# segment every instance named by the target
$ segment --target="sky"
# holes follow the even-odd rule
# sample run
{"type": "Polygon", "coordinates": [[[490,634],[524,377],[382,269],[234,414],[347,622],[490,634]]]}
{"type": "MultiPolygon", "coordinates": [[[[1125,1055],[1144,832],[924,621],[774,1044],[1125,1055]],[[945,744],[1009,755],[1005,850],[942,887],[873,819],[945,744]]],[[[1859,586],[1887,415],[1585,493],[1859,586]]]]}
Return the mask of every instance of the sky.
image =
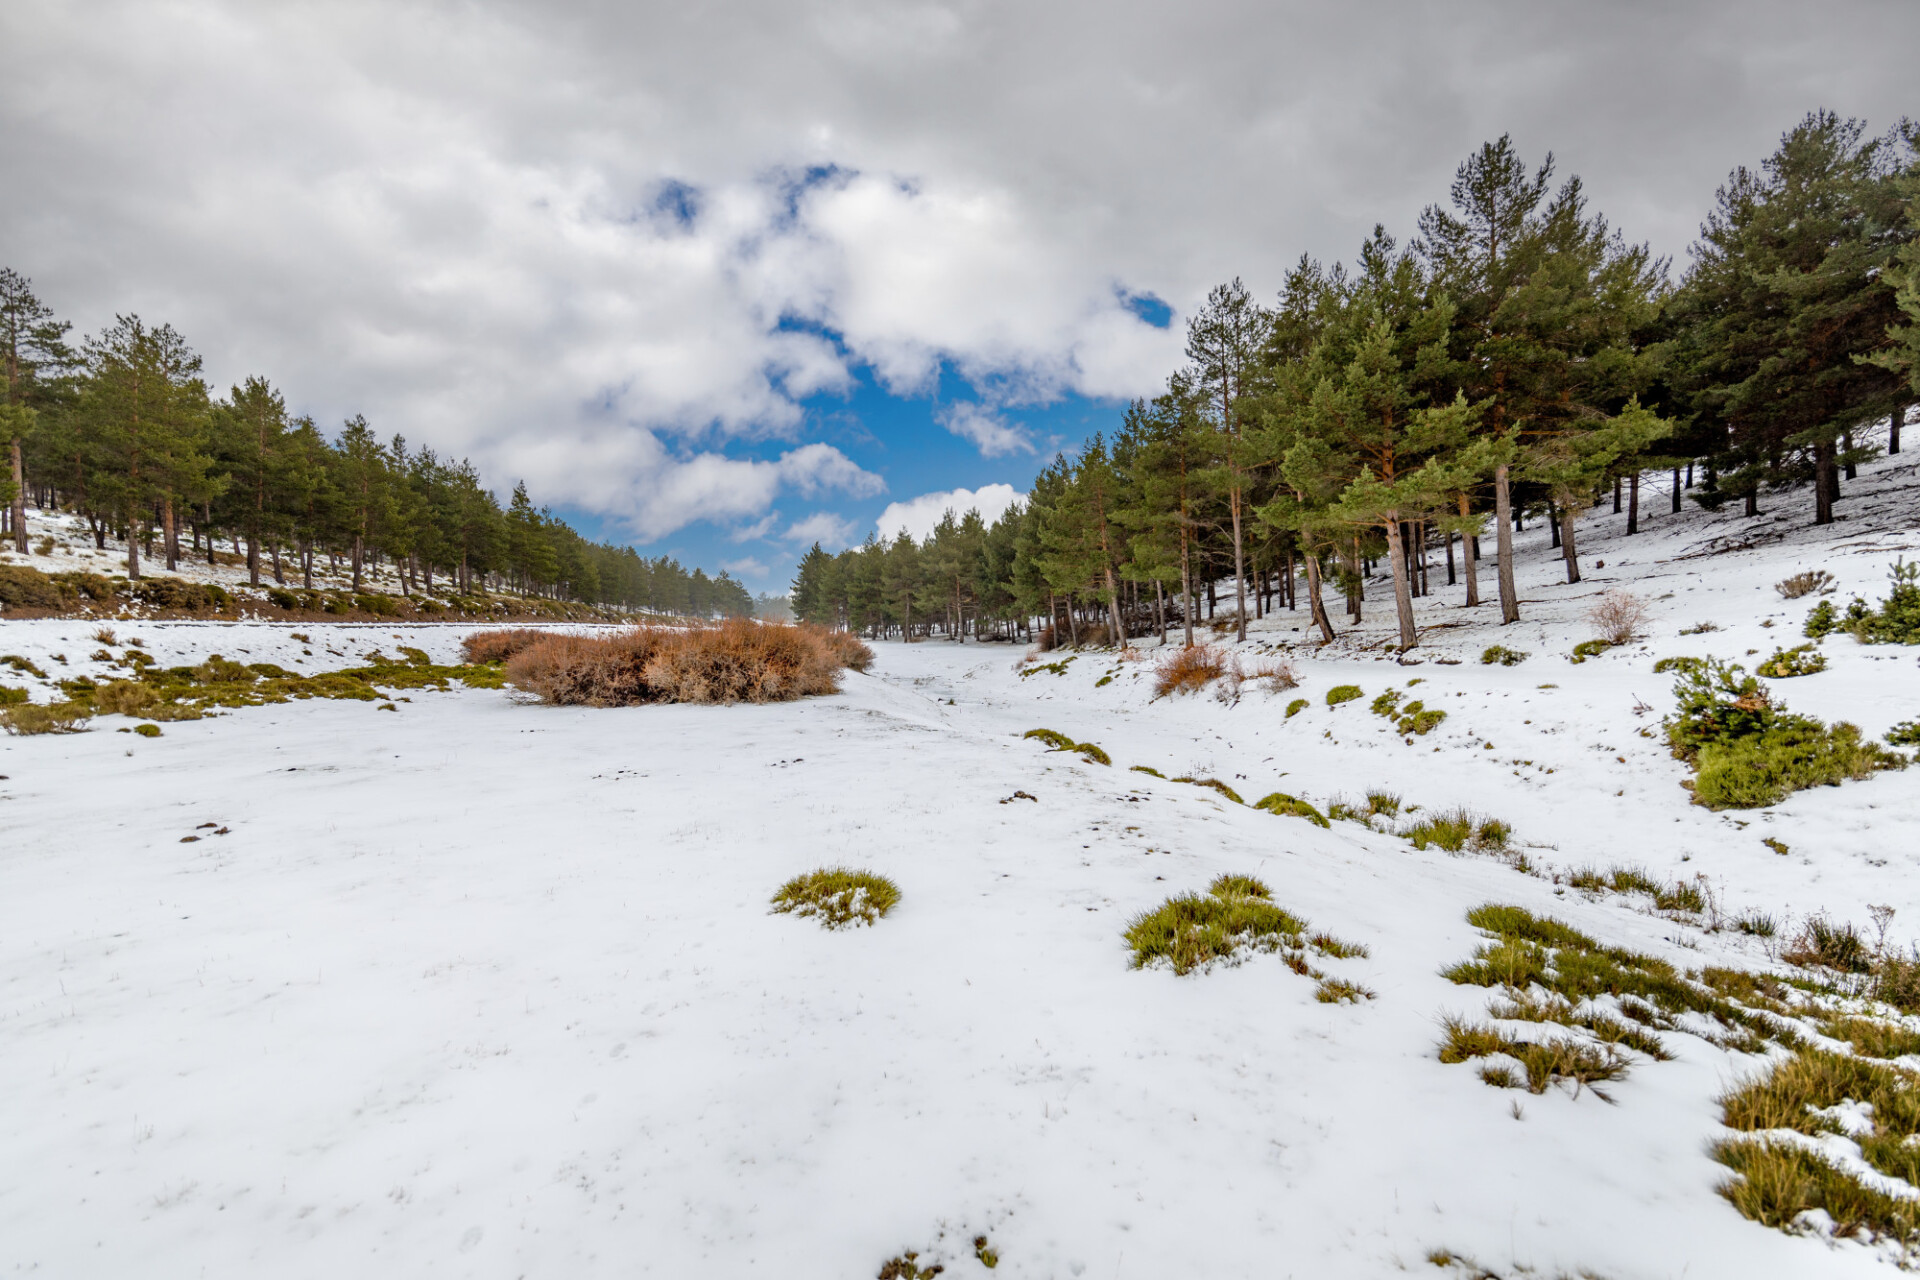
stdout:
{"type": "Polygon", "coordinates": [[[381,432],[472,460],[503,494],[517,480],[588,534],[736,574],[753,590],[779,592],[813,540],[836,550],[882,527],[924,534],[949,504],[997,513],[1055,453],[1117,423],[1127,398],[1155,393],[1181,361],[1184,322],[1212,286],[1237,276],[1266,299],[1299,255],[1349,259],[1375,222],[1404,237],[1468,153],[1499,134],[1585,180],[1593,208],[1679,265],[1727,171],[1759,162],[1804,113],[1822,105],[1884,130],[1915,105],[1920,9],[1912,0],[1372,3],[1003,3],[834,0],[662,3],[271,3],[244,0],[10,0],[0,7],[0,256],[83,334],[129,312],[173,324],[202,355],[217,390],[260,373],[327,429],[360,412],[381,432]]]}

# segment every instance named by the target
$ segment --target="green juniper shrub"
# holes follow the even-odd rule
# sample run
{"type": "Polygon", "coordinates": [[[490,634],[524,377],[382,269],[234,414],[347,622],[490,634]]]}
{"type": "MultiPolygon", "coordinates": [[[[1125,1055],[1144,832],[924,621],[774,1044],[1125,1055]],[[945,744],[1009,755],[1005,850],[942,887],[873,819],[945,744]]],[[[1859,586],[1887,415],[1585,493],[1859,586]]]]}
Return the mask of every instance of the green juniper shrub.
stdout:
{"type": "Polygon", "coordinates": [[[1857,618],[1850,606],[1848,628],[1863,643],[1920,644],[1920,562],[1908,563],[1901,559],[1890,567],[1891,586],[1887,597],[1876,611],[1865,611],[1857,618]]]}
{"type": "Polygon", "coordinates": [[[900,890],[891,880],[871,873],[841,867],[819,869],[796,877],[785,883],[772,899],[772,912],[817,917],[825,928],[834,929],[859,925],[873,925],[900,901],[900,890]]]}
{"type": "Polygon", "coordinates": [[[1329,819],[1309,803],[1286,793],[1272,792],[1251,806],[1279,816],[1294,816],[1306,819],[1318,826],[1325,828],[1330,827],[1329,819]]]}
{"type": "Polygon", "coordinates": [[[162,731],[157,724],[149,723],[142,723],[133,727],[132,731],[137,735],[149,738],[156,738],[162,735],[162,731]]]}
{"type": "Polygon", "coordinates": [[[40,571],[24,566],[0,565],[0,603],[12,608],[57,609],[62,606],[62,595],[54,581],[40,571]]]}
{"type": "Polygon", "coordinates": [[[1054,750],[1072,750],[1075,745],[1074,740],[1067,736],[1051,729],[1039,728],[1030,730],[1023,734],[1023,738],[1038,740],[1054,750]]]}
{"type": "Polygon", "coordinates": [[[1756,675],[1769,678],[1788,678],[1808,675],[1824,671],[1827,667],[1827,657],[1811,645],[1803,645],[1792,649],[1779,650],[1756,666],[1756,675]]]}
{"type": "Polygon", "coordinates": [[[1439,709],[1426,709],[1423,701],[1417,700],[1406,705],[1395,722],[1396,730],[1403,735],[1423,736],[1447,719],[1447,712],[1439,709]]]}
{"type": "Polygon", "coordinates": [[[1509,667],[1517,665],[1527,659],[1528,653],[1499,645],[1486,647],[1481,656],[1480,661],[1483,665],[1500,665],[1509,667]]]}
{"type": "Polygon", "coordinates": [[[1700,658],[1687,656],[1671,656],[1655,661],[1652,669],[1655,674],[1664,674],[1671,671],[1677,671],[1687,675],[1703,669],[1706,660],[1700,658]]]}
{"type": "Polygon", "coordinates": [[[1884,739],[1890,746],[1920,747],[1920,718],[1915,718],[1897,724],[1886,733],[1884,739]]]}
{"type": "Polygon", "coordinates": [[[1803,634],[1809,639],[1818,641],[1840,629],[1840,623],[1832,602],[1824,599],[1818,602],[1810,612],[1803,626],[1803,634]]]}
{"type": "Polygon", "coordinates": [[[1708,658],[1699,668],[1684,671],[1673,689],[1679,706],[1663,723],[1672,754],[1693,766],[1697,774],[1692,784],[1695,802],[1717,809],[1766,807],[1801,789],[1869,777],[1873,771],[1905,767],[1906,757],[1861,740],[1859,729],[1843,722],[1830,727],[1810,717],[1791,715],[1774,705],[1768,690],[1739,666],[1708,658]]]}
{"type": "Polygon", "coordinates": [[[1336,706],[1342,703],[1358,699],[1364,695],[1362,689],[1356,685],[1340,685],[1330,688],[1325,698],[1328,706],[1336,706]]]}
{"type": "Polygon", "coordinates": [[[1289,702],[1285,712],[1285,718],[1290,719],[1310,705],[1309,700],[1305,698],[1297,698],[1289,702]]]}
{"type": "Polygon", "coordinates": [[[1398,713],[1396,709],[1403,696],[1401,691],[1390,689],[1375,697],[1369,706],[1374,715],[1392,718],[1398,713]]]}

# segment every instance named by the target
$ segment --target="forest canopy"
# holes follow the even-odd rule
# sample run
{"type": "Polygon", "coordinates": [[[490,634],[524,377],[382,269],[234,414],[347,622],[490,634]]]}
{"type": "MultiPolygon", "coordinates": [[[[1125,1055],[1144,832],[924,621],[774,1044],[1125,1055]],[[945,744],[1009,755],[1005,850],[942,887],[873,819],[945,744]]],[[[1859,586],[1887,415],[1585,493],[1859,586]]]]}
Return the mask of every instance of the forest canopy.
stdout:
{"type": "Polygon", "coordinates": [[[1882,447],[1897,454],[1906,411],[1920,393],[1920,130],[1909,120],[1876,137],[1860,122],[1818,110],[1801,121],[1758,168],[1737,167],[1720,188],[1683,274],[1609,224],[1575,176],[1557,182],[1553,156],[1528,164],[1504,135],[1461,163],[1446,200],[1429,205],[1404,243],[1377,226],[1350,265],[1301,257],[1269,306],[1236,280],[1216,288],[1188,323],[1187,359],[1156,396],[1131,403],[1118,430],[1050,463],[1021,501],[989,526],[977,513],[949,517],[921,542],[904,534],[831,555],[816,544],[800,561],[790,601],[800,619],[879,634],[1009,637],[1039,628],[1042,642],[1109,644],[1178,624],[1191,644],[1195,622],[1227,597],[1236,632],[1269,607],[1304,605],[1323,639],[1336,634],[1322,600],[1323,582],[1335,586],[1358,622],[1368,575],[1385,562],[1403,649],[1417,643],[1411,599],[1432,589],[1430,558],[1444,551],[1447,583],[1463,585],[1465,606],[1497,602],[1506,623],[1519,620],[1511,537],[1531,513],[1549,520],[1571,583],[1581,579],[1574,515],[1608,496],[1637,533],[1643,475],[1669,471],[1675,512],[1685,491],[1709,509],[1738,501],[1753,515],[1762,495],[1807,491],[1814,524],[1832,523],[1847,480],[1882,447]],[[1493,563],[1492,583],[1480,581],[1482,550],[1493,563]]]}

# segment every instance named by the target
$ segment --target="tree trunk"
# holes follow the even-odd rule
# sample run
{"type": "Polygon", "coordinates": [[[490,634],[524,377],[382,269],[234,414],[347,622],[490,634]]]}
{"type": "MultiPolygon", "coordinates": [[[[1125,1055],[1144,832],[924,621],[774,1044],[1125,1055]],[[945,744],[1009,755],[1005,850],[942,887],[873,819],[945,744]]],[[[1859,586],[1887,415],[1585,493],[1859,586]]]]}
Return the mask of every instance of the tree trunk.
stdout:
{"type": "Polygon", "coordinates": [[[352,589],[357,592],[363,590],[365,553],[363,536],[355,533],[351,554],[352,589]]]}
{"type": "MultiPolygon", "coordinates": [[[[1479,550],[1477,535],[1462,534],[1462,561],[1466,582],[1466,607],[1476,607],[1481,603],[1477,576],[1478,572],[1479,550]]],[[[1457,496],[1458,511],[1463,521],[1469,517],[1469,500],[1464,492],[1457,496]]]]}
{"type": "Polygon", "coordinates": [[[249,530],[246,536],[246,558],[251,586],[260,586],[260,566],[259,543],[257,531],[249,530]]]}
{"type": "MultiPolygon", "coordinates": [[[[19,438],[13,441],[13,551],[27,556],[27,471],[19,458],[19,438]]],[[[1899,432],[1899,428],[1895,428],[1895,437],[1899,432]]]]}
{"type": "Polygon", "coordinates": [[[1675,515],[1681,511],[1682,499],[1682,478],[1681,469],[1676,466],[1672,473],[1671,511],[1675,515]]]}
{"type": "Polygon", "coordinates": [[[126,522],[127,567],[129,580],[136,580],[140,579],[139,550],[139,540],[132,516],[130,514],[126,522]]]}
{"type": "MultiPolygon", "coordinates": [[[[1900,432],[1905,420],[1907,405],[1903,403],[1895,406],[1890,418],[1888,455],[1897,455],[1900,451],[1900,432]]],[[[16,446],[16,460],[18,455],[16,446]]]]}
{"type": "Polygon", "coordinates": [[[1843,434],[1843,450],[1846,455],[1844,466],[1844,476],[1846,480],[1851,481],[1857,479],[1857,469],[1856,462],[1853,456],[1854,443],[1851,429],[1847,429],[1843,434]]]}
{"type": "Polygon", "coordinates": [[[1457,585],[1457,579],[1453,546],[1455,535],[1452,529],[1446,529],[1445,534],[1445,551],[1447,574],[1447,585],[1457,585]]]}
{"type": "Polygon", "coordinates": [[[1570,503],[1561,506],[1561,517],[1562,539],[1567,570],[1567,580],[1571,585],[1580,582],[1581,578],[1575,540],[1575,528],[1576,510],[1570,503]]]}
{"type": "Polygon", "coordinates": [[[1622,513],[1623,497],[1623,478],[1616,475],[1613,486],[1613,513],[1618,514],[1622,513]]]}
{"type": "Polygon", "coordinates": [[[1510,528],[1511,507],[1509,489],[1509,466],[1503,464],[1495,468],[1494,481],[1496,511],[1495,520],[1497,535],[1497,570],[1503,625],[1519,622],[1520,614],[1514,577],[1513,544],[1510,528]]]}
{"type": "Polygon", "coordinates": [[[1190,557],[1183,530],[1182,559],[1181,569],[1182,577],[1182,594],[1184,637],[1185,646],[1191,648],[1194,643],[1193,627],[1194,597],[1191,575],[1190,557]]]}
{"type": "Polygon", "coordinates": [[[1397,513],[1388,513],[1389,522],[1387,532],[1389,566],[1398,618],[1401,652],[1409,650],[1417,644],[1411,593],[1411,568],[1408,562],[1407,545],[1401,533],[1405,527],[1397,518],[1397,513]]]}
{"type": "Polygon", "coordinates": [[[1319,560],[1317,555],[1308,552],[1304,557],[1309,596],[1308,604],[1311,618],[1320,630],[1325,642],[1330,642],[1336,637],[1325,609],[1319,570],[1319,560]]]}
{"type": "Polygon", "coordinates": [[[1556,502],[1551,497],[1548,501],[1547,515],[1550,528],[1550,548],[1559,550],[1563,546],[1561,534],[1561,512],[1556,502]]]}
{"type": "Polygon", "coordinates": [[[1156,622],[1160,640],[1163,647],[1167,644],[1167,633],[1164,588],[1162,583],[1157,577],[1154,582],[1155,588],[1155,608],[1156,622]]]}
{"type": "Polygon", "coordinates": [[[1640,476],[1637,470],[1629,478],[1628,488],[1627,535],[1633,535],[1638,533],[1639,495],[1640,476]]]}
{"type": "Polygon", "coordinates": [[[162,524],[162,544],[167,568],[172,572],[178,569],[178,533],[173,502],[170,498],[163,502],[161,510],[162,524]]]}
{"type": "Polygon", "coordinates": [[[1244,642],[1246,638],[1246,620],[1245,567],[1243,544],[1240,489],[1237,480],[1230,494],[1230,504],[1233,532],[1236,587],[1236,615],[1237,641],[1244,642]]]}
{"type": "Polygon", "coordinates": [[[1816,525],[1826,525],[1834,522],[1833,502],[1834,468],[1834,446],[1830,443],[1816,444],[1815,456],[1816,525]]]}

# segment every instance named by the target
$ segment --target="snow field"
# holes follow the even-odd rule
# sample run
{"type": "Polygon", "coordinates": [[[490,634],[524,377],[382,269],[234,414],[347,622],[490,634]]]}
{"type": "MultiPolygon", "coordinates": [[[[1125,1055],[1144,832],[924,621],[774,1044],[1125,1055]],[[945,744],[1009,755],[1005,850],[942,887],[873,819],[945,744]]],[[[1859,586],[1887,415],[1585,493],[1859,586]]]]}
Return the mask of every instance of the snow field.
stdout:
{"type": "MultiPolygon", "coordinates": [[[[1149,666],[1095,653],[1023,680],[1007,646],[891,645],[837,697],[761,707],[539,708],[494,691],[413,692],[397,713],[316,700],[167,725],[157,742],[117,733],[115,716],[72,738],[0,739],[0,1098],[0,1263],[49,1275],[863,1276],[903,1249],[974,1275],[971,1238],[987,1233],[1009,1277],[1438,1275],[1425,1256],[1442,1248],[1507,1274],[1855,1276],[1888,1271],[1883,1252],[1760,1228],[1717,1196],[1718,1093],[1762,1062],[1670,1032],[1671,1063],[1636,1062],[1613,1099],[1492,1089],[1435,1056],[1443,1014],[1481,1017],[1493,993],[1437,976],[1485,940],[1463,917],[1481,901],[1511,902],[1679,965],[1770,966],[1769,943],[1655,914],[1645,896],[1587,897],[1487,857],[1417,850],[1390,833],[1272,816],[1126,766],[1222,778],[1249,801],[1282,789],[1316,803],[1382,786],[1429,811],[1461,804],[1514,825],[1516,845],[1546,870],[1627,862],[1665,880],[1705,874],[1725,910],[1864,920],[1867,902],[1895,906],[1894,936],[1920,935],[1920,770],[1798,794],[1771,811],[1714,814],[1687,804],[1682,767],[1651,737],[1672,700],[1652,661],[1681,652],[1753,661],[1794,643],[1810,600],[1782,602],[1771,583],[1818,566],[1872,599],[1913,529],[1895,498],[1912,473],[1881,464],[1837,540],[1805,530],[1710,559],[1679,559],[1708,538],[1774,533],[1774,521],[1652,511],[1631,541],[1601,512],[1582,525],[1589,581],[1567,588],[1538,528],[1523,534],[1524,623],[1503,629],[1457,608],[1457,588],[1421,601],[1424,663],[1403,666],[1368,650],[1392,624],[1377,598],[1361,635],[1294,654],[1298,692],[1151,700],[1149,666]],[[1129,969],[1121,933],[1132,916],[1227,872],[1260,876],[1282,907],[1372,953],[1314,965],[1378,993],[1361,1005],[1326,1005],[1274,955],[1188,977],[1129,969]],[[876,926],[832,932],[767,907],[790,876],[835,864],[874,870],[900,884],[903,900],[876,926]],[[1593,595],[1627,585],[1653,604],[1648,644],[1569,665],[1593,595]],[[1414,679],[1447,722],[1408,745],[1366,703],[1414,679]],[[1038,726],[1105,748],[1108,768],[1020,739],[1038,726]],[[1477,664],[1492,642],[1533,653],[1513,669],[1477,664]],[[1328,709],[1326,689],[1357,682],[1366,698],[1328,709]]],[[[315,671],[412,644],[445,663],[468,627],[114,623],[166,665],[216,653],[315,671]]],[[[1832,639],[1828,672],[1772,684],[1789,708],[1880,732],[1920,710],[1914,653],[1832,639]]],[[[0,645],[57,675],[94,674],[87,623],[0,623],[0,645]]],[[[1298,640],[1285,611],[1255,630],[1253,652],[1298,640]]]]}

